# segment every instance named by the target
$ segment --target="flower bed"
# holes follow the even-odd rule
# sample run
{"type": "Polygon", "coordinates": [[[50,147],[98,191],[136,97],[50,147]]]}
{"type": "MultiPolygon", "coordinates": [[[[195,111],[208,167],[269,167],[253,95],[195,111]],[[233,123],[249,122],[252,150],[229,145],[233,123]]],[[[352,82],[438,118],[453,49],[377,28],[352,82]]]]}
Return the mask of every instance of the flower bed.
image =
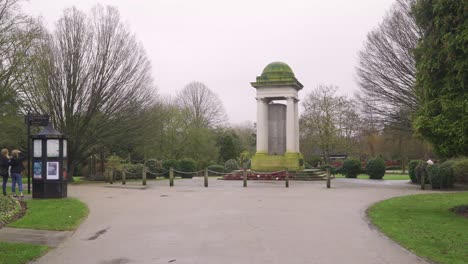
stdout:
{"type": "Polygon", "coordinates": [[[0,228],[17,219],[23,216],[25,212],[26,208],[26,205],[15,199],[7,196],[2,196],[4,197],[0,197],[0,228]]]}

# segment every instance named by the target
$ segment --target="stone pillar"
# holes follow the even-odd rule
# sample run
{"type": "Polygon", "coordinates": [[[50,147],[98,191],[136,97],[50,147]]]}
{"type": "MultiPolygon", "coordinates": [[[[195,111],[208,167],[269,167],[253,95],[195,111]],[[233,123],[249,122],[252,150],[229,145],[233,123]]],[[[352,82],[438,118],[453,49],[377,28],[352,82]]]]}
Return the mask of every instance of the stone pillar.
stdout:
{"type": "Polygon", "coordinates": [[[260,98],[256,98],[257,100],[257,152],[261,152],[268,153],[268,104],[266,99],[260,98]]]}
{"type": "Polygon", "coordinates": [[[292,153],[296,152],[296,141],[295,139],[296,131],[295,120],[296,122],[295,113],[295,108],[294,103],[295,105],[295,99],[292,97],[288,97],[286,98],[287,102],[286,127],[286,152],[290,152],[292,153]]]}
{"type": "Polygon", "coordinates": [[[299,113],[298,109],[299,99],[296,99],[295,102],[295,129],[296,127],[295,136],[296,144],[295,146],[296,152],[300,153],[300,146],[299,141],[300,137],[299,130],[299,113]]]}

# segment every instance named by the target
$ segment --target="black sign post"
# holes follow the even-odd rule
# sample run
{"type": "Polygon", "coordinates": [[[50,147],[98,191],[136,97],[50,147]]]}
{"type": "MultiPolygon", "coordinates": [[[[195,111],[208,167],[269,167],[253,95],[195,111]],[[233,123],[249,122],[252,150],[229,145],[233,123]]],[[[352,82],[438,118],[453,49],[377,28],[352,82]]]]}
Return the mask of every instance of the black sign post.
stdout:
{"type": "Polygon", "coordinates": [[[25,122],[27,125],[27,145],[28,151],[27,149],[28,157],[27,167],[28,187],[28,194],[32,193],[31,192],[31,159],[32,155],[31,150],[31,142],[30,127],[33,126],[47,126],[49,123],[49,115],[33,114],[29,112],[28,113],[25,117],[25,122]]]}

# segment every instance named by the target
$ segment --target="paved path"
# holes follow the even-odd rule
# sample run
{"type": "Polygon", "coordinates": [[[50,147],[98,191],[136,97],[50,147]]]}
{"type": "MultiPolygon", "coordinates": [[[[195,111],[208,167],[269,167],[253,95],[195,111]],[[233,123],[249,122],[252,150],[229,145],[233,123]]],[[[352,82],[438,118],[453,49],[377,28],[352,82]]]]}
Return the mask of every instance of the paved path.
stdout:
{"type": "Polygon", "coordinates": [[[70,187],[69,194],[85,201],[90,207],[90,216],[73,235],[56,249],[34,263],[52,264],[69,263],[105,264],[128,263],[218,264],[223,263],[241,264],[260,263],[303,264],[352,263],[368,264],[405,263],[426,263],[388,239],[370,226],[365,217],[366,208],[377,201],[397,196],[419,193],[418,187],[399,181],[378,181],[337,179],[332,182],[332,189],[325,189],[325,182],[291,182],[291,189],[284,188],[284,182],[249,182],[249,188],[241,188],[242,181],[222,181],[210,180],[210,188],[202,188],[203,179],[176,181],[176,187],[169,189],[167,181],[150,182],[147,189],[108,187],[95,184],[70,187]]]}

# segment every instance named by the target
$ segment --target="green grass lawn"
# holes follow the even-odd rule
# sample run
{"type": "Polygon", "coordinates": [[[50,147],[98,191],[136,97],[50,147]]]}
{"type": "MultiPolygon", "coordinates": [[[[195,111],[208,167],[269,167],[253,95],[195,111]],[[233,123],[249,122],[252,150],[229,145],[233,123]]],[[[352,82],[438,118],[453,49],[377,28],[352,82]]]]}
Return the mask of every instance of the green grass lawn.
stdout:
{"type": "Polygon", "coordinates": [[[462,264],[468,263],[468,218],[463,217],[452,212],[449,209],[459,205],[468,204],[468,192],[461,193],[445,193],[414,195],[394,198],[377,203],[369,208],[368,214],[373,224],[379,228],[382,232],[409,250],[420,256],[439,263],[462,264]]]}
{"type": "Polygon", "coordinates": [[[0,264],[21,264],[26,263],[35,259],[43,255],[50,248],[43,245],[38,245],[19,243],[14,243],[0,242],[0,264]]]}
{"type": "MultiPolygon", "coordinates": [[[[409,175],[399,174],[385,174],[383,178],[383,180],[410,180],[409,175]]],[[[359,174],[357,178],[360,179],[369,179],[369,175],[363,174],[359,174]]],[[[345,178],[345,176],[341,174],[337,174],[336,173],[335,178],[345,178]]]]}
{"type": "Polygon", "coordinates": [[[56,230],[72,230],[78,227],[79,225],[88,214],[88,209],[86,205],[77,199],[73,198],[66,198],[64,199],[43,199],[27,200],[27,211],[24,217],[8,225],[10,227],[35,229],[56,230]]]}

